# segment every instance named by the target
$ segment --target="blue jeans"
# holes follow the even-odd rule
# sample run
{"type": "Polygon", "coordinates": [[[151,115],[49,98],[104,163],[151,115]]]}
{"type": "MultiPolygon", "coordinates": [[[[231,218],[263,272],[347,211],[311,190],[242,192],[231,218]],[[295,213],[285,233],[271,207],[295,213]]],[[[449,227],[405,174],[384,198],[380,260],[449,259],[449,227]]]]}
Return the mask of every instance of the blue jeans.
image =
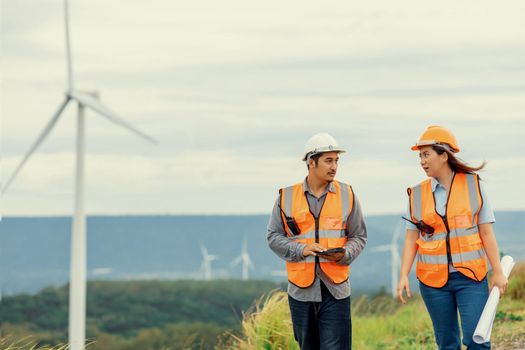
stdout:
{"type": "Polygon", "coordinates": [[[472,339],[476,327],[488,297],[489,293],[487,279],[477,282],[469,278],[458,272],[449,273],[449,279],[446,285],[441,288],[432,288],[420,282],[420,291],[429,313],[433,324],[436,341],[440,350],[461,350],[460,335],[458,323],[458,309],[461,319],[461,325],[463,336],[463,343],[468,350],[483,349],[490,349],[490,342],[482,344],[476,344],[472,339]]]}
{"type": "Polygon", "coordinates": [[[304,302],[296,300],[289,296],[289,303],[293,325],[294,335],[302,350],[346,350],[351,349],[351,332],[350,297],[338,300],[334,298],[323,283],[321,282],[322,302],[304,302]]]}

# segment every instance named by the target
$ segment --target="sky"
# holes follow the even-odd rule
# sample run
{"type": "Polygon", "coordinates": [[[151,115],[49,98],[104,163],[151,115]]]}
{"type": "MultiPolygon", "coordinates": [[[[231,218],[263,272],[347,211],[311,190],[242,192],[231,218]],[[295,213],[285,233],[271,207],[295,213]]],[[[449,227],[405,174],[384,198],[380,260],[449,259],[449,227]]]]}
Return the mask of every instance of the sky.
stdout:
{"type": "MultiPolygon", "coordinates": [[[[301,159],[306,139],[319,132],[329,132],[348,152],[341,156],[337,179],[352,185],[366,215],[404,212],[406,205],[406,188],[426,179],[416,153],[409,149],[428,125],[443,125],[455,132],[461,151],[458,156],[473,165],[489,162],[481,175],[494,210],[525,210],[525,50],[524,1],[421,1],[322,2],[304,1],[196,1],[70,0],[70,18],[75,88],[99,92],[101,100],[130,124],[159,140],[156,146],[87,110],[86,210],[89,215],[176,214],[269,214],[280,188],[303,180],[307,170],[301,159]]],[[[63,4],[61,0],[1,0],[1,183],[5,182],[63,100],[67,85],[63,4]]],[[[73,212],[76,106],[71,103],[54,129],[1,199],[2,216],[69,215],[73,212]]]]}

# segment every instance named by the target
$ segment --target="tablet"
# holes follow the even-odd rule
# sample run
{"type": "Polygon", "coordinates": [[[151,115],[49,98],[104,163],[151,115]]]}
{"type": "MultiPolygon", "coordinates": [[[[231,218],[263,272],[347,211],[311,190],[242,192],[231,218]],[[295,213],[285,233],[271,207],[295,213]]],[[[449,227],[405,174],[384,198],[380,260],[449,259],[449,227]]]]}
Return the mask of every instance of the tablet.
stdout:
{"type": "Polygon", "coordinates": [[[323,252],[316,252],[317,254],[322,255],[329,255],[341,252],[345,252],[345,249],[343,248],[331,248],[333,249],[329,249],[323,252]]]}

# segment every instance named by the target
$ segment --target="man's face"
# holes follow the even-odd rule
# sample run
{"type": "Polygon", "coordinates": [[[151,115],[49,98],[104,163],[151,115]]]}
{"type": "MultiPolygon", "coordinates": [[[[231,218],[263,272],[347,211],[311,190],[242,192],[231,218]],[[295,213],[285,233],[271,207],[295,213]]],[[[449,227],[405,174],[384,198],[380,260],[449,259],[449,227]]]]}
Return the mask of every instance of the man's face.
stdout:
{"type": "Polygon", "coordinates": [[[317,164],[312,160],[310,160],[310,175],[314,176],[320,180],[325,180],[323,181],[329,182],[333,181],[336,175],[338,164],[339,157],[337,152],[324,152],[319,158],[317,164]]]}

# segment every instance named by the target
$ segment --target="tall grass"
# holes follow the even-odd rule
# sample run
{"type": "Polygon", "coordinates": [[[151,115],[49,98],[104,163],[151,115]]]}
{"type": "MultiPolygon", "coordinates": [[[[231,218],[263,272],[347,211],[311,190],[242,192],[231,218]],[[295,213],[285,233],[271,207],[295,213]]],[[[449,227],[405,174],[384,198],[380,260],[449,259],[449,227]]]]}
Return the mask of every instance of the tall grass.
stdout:
{"type": "Polygon", "coordinates": [[[259,299],[251,310],[245,314],[242,323],[243,338],[232,336],[231,345],[225,348],[243,350],[247,349],[284,350],[295,350],[300,348],[294,338],[293,333],[290,312],[288,306],[288,297],[286,293],[282,292],[273,292],[267,296],[259,299]]]}
{"type": "MultiPolygon", "coordinates": [[[[353,348],[361,350],[425,350],[436,349],[431,322],[422,300],[417,296],[411,299],[407,305],[403,305],[386,295],[370,298],[364,295],[352,301],[353,348]]],[[[216,346],[216,350],[299,350],[293,334],[287,294],[281,291],[275,291],[258,300],[252,308],[242,316],[242,335],[229,334],[216,346]]],[[[525,349],[525,262],[516,265],[511,276],[507,293],[500,301],[492,335],[493,350],[508,350],[525,349]]],[[[17,340],[0,337],[0,350],[69,350],[68,345],[40,345],[28,338],[17,340]]],[[[172,338],[173,349],[187,348],[172,338]]],[[[103,345],[105,339],[98,339],[93,346],[103,345]]],[[[169,349],[159,346],[154,349],[169,349]]]]}
{"type": "Polygon", "coordinates": [[[58,345],[54,346],[48,345],[39,345],[29,337],[18,340],[14,340],[7,337],[3,338],[0,338],[0,349],[5,350],[68,350],[70,346],[66,345],[58,345]]]}
{"type": "MultiPolygon", "coordinates": [[[[0,350],[69,350],[70,348],[68,344],[56,344],[58,345],[43,344],[43,345],[30,336],[25,337],[21,338],[17,338],[13,336],[0,336],[0,350]]],[[[88,349],[96,342],[92,340],[88,340],[85,347],[88,349]]]]}
{"type": "MultiPolygon", "coordinates": [[[[399,302],[387,296],[382,296],[370,299],[366,295],[352,301],[353,348],[361,350],[428,350],[436,348],[432,325],[424,304],[418,295],[411,299],[407,305],[402,306],[399,302]]],[[[245,314],[242,322],[243,336],[239,337],[233,336],[228,346],[222,346],[217,349],[241,350],[254,349],[299,349],[294,339],[286,292],[274,292],[257,302],[252,310],[245,314]]],[[[516,265],[511,276],[507,293],[500,301],[491,339],[494,350],[502,350],[525,349],[525,262],[516,265]]]]}

